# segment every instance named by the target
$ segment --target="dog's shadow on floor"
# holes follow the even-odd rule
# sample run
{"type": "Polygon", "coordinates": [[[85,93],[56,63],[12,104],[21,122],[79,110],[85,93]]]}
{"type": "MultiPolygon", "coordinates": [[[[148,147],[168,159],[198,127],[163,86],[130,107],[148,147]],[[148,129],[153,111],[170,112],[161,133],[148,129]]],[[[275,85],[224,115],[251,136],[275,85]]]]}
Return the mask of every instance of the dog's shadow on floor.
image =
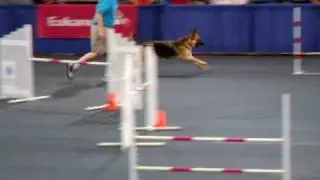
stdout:
{"type": "MultiPolygon", "coordinates": [[[[51,96],[54,99],[69,98],[74,97],[80,93],[80,92],[89,90],[95,88],[100,88],[105,87],[106,89],[106,83],[105,81],[101,81],[97,83],[92,85],[93,84],[86,84],[88,83],[83,84],[77,83],[79,84],[72,84],[68,86],[58,90],[52,93],[51,96]]],[[[182,74],[174,73],[167,73],[163,72],[159,73],[158,77],[161,78],[169,78],[176,79],[178,78],[183,79],[187,79],[200,77],[204,77],[210,75],[211,71],[193,71],[195,72],[185,73],[180,73],[182,74]]]]}
{"type": "Polygon", "coordinates": [[[74,84],[63,88],[53,92],[51,95],[52,98],[54,99],[69,98],[74,97],[80,93],[80,92],[90,90],[90,89],[103,87],[105,86],[105,82],[98,82],[98,83],[93,85],[87,84],[74,84]]]}
{"type": "Polygon", "coordinates": [[[120,121],[120,111],[110,112],[105,111],[101,110],[103,111],[98,111],[89,115],[86,116],[75,122],[73,122],[68,125],[69,127],[78,126],[98,126],[103,125],[112,126],[118,126],[120,121]]]}
{"type": "Polygon", "coordinates": [[[169,78],[176,79],[174,78],[179,79],[188,79],[202,77],[210,76],[211,72],[212,71],[195,71],[197,72],[183,73],[179,74],[167,73],[161,72],[163,73],[159,73],[159,78],[169,78]]]}

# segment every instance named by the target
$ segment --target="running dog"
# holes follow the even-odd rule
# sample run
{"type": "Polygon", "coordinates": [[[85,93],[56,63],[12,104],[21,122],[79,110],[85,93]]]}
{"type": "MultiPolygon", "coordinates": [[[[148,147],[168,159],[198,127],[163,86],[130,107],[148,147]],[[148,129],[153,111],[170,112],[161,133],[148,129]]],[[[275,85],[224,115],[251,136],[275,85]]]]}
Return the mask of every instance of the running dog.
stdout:
{"type": "Polygon", "coordinates": [[[203,70],[207,70],[211,69],[207,62],[193,56],[192,53],[192,49],[200,46],[204,44],[200,37],[200,35],[197,30],[193,29],[190,33],[185,36],[173,41],[150,41],[139,44],[144,47],[147,46],[153,46],[155,52],[159,58],[167,59],[178,58],[184,61],[193,63],[194,64],[198,67],[203,70]]]}

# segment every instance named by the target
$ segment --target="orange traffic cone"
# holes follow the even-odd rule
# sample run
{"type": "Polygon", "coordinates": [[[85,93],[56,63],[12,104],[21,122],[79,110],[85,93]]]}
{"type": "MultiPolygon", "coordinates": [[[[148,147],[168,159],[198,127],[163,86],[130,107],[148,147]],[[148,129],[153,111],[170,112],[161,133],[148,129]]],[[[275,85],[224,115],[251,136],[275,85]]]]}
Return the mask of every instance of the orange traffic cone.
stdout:
{"type": "Polygon", "coordinates": [[[108,93],[107,96],[107,103],[105,107],[105,110],[110,111],[115,111],[119,110],[119,107],[117,101],[116,95],[113,93],[108,93]]]}
{"type": "Polygon", "coordinates": [[[158,110],[157,115],[157,121],[155,126],[158,127],[167,127],[167,115],[165,111],[163,110],[158,110]]]}

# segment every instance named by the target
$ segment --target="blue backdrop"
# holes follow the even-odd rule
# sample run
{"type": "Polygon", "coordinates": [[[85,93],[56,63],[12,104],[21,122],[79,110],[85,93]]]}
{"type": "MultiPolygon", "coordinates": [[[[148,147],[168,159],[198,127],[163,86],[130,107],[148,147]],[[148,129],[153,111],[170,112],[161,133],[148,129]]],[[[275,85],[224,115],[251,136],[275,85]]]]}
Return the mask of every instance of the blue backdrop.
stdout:
{"type": "MultiPolygon", "coordinates": [[[[217,52],[236,53],[290,53],[292,50],[292,21],[293,9],[296,5],[263,4],[262,5],[227,6],[207,5],[203,6],[199,5],[161,5],[143,6],[139,7],[138,14],[137,36],[139,41],[154,40],[169,40],[177,38],[184,35],[194,28],[197,28],[201,35],[206,45],[194,51],[205,53],[217,52]]],[[[302,43],[304,52],[312,52],[320,50],[320,6],[316,5],[301,5],[302,9],[302,43]]],[[[17,6],[10,5],[6,6],[0,6],[0,35],[4,35],[18,27],[28,23],[33,25],[36,33],[36,6],[17,6]]],[[[89,39],[41,39],[34,37],[34,51],[38,53],[84,53],[89,51],[89,39]]]]}
{"type": "MultiPolygon", "coordinates": [[[[292,50],[293,37],[292,39],[293,11],[294,5],[265,4],[263,5],[227,6],[208,5],[206,6],[160,6],[152,8],[145,6],[140,8],[139,13],[140,20],[138,26],[138,36],[140,40],[150,40],[155,38],[160,39],[174,39],[185,34],[194,27],[198,29],[206,45],[195,51],[200,52],[216,52],[239,53],[243,52],[268,53],[290,53],[292,50]],[[158,29],[149,31],[151,23],[144,22],[151,22],[156,23],[158,29]],[[160,13],[154,14],[155,9],[162,9],[160,13]]],[[[314,5],[302,5],[302,24],[303,28],[302,33],[303,51],[311,52],[320,50],[320,6],[314,5]]]]}

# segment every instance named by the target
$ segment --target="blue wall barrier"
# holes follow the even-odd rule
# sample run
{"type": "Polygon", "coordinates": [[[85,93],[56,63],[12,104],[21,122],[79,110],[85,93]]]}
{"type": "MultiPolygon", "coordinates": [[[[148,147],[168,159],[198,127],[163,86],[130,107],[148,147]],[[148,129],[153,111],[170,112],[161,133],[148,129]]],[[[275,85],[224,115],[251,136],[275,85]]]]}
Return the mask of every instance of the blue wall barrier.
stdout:
{"type": "MultiPolygon", "coordinates": [[[[194,28],[198,29],[206,45],[195,52],[203,52],[201,53],[212,52],[241,53],[253,52],[260,53],[288,53],[292,52],[292,27],[293,9],[296,5],[263,4],[265,5],[228,6],[218,6],[214,5],[200,6],[180,6],[174,5],[156,8],[164,10],[162,14],[154,14],[155,8],[146,7],[140,7],[139,13],[138,36],[140,40],[152,40],[155,36],[159,39],[175,39],[186,34],[189,31],[194,28]],[[149,27],[151,23],[145,23],[143,22],[158,22],[156,26],[161,28],[156,30],[163,33],[156,36],[154,31],[148,31],[149,27]]],[[[320,6],[314,5],[302,5],[302,23],[303,29],[302,33],[303,51],[307,52],[320,51],[320,6]]]]}
{"type": "MultiPolygon", "coordinates": [[[[194,28],[198,29],[205,44],[206,45],[194,51],[196,52],[207,53],[214,52],[237,53],[290,53],[292,50],[292,17],[293,9],[296,5],[263,4],[263,5],[227,6],[208,5],[204,6],[196,5],[163,5],[141,6],[138,11],[138,15],[137,36],[139,41],[156,40],[170,40],[175,39],[184,35],[194,28]]],[[[303,28],[302,33],[303,51],[306,52],[320,51],[320,6],[316,5],[301,5],[302,9],[302,24],[303,28]]],[[[5,34],[24,24],[28,23],[33,25],[36,33],[36,6],[12,6],[0,6],[0,35],[5,34]]],[[[34,37],[34,51],[38,53],[84,53],[89,51],[89,39],[41,39],[34,37]]]]}

